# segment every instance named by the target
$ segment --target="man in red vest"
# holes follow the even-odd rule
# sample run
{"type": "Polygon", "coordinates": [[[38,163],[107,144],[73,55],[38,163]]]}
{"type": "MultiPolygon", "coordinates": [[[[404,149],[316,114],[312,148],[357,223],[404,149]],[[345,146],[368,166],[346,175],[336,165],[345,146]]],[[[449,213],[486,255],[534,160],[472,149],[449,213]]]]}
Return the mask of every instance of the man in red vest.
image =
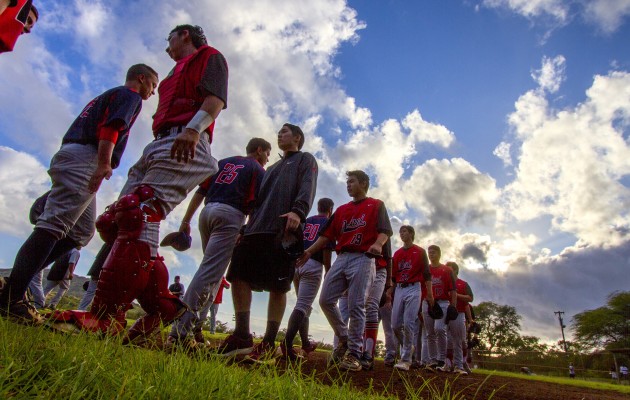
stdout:
{"type": "Polygon", "coordinates": [[[0,0],[0,53],[12,51],[18,38],[22,34],[26,34],[30,33],[39,16],[37,9],[32,4],[32,0],[0,0]]]}
{"type": "Polygon", "coordinates": [[[89,312],[71,311],[57,314],[55,319],[73,323],[87,331],[117,333],[126,325],[125,314],[136,297],[147,314],[129,329],[125,342],[151,334],[161,323],[168,324],[186,310],[182,301],[168,290],[168,272],[162,258],[157,254],[160,222],[184,199],[190,191],[218,170],[218,165],[210,150],[215,120],[227,104],[228,69],[226,60],[218,50],[208,45],[202,29],[198,26],[179,25],[170,32],[166,51],[176,64],[159,86],[159,104],[153,119],[153,132],[155,140],[145,147],[143,154],[131,169],[118,201],[108,207],[97,221],[97,228],[102,237],[112,248],[102,267],[95,297],[89,312]]]}

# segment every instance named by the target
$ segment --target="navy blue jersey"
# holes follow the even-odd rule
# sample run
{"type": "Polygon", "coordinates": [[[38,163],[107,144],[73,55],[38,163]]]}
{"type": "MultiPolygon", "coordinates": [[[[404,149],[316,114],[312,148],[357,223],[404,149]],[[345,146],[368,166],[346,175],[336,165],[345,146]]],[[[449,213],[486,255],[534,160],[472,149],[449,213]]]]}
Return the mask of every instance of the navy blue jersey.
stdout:
{"type": "Polygon", "coordinates": [[[249,214],[254,203],[265,171],[258,161],[251,157],[234,156],[219,161],[219,172],[209,178],[201,184],[197,192],[205,196],[205,205],[209,202],[217,202],[227,204],[241,211],[245,214],[249,214]]]}
{"type": "Polygon", "coordinates": [[[113,124],[120,127],[117,141],[114,148],[111,161],[112,168],[118,167],[128,140],[129,132],[142,108],[142,98],[139,94],[124,86],[120,86],[106,91],[87,104],[81,113],[72,124],[64,136],[62,144],[70,143],[91,144],[98,147],[99,140],[98,135],[99,128],[113,124]]]}
{"type": "MultiPolygon", "coordinates": [[[[320,233],[328,220],[325,216],[316,215],[310,217],[306,219],[304,230],[304,249],[306,249],[316,242],[320,235],[320,233]]],[[[323,250],[321,250],[311,256],[311,258],[323,264],[323,250]]],[[[333,249],[335,242],[329,242],[324,249],[333,249]]]]}

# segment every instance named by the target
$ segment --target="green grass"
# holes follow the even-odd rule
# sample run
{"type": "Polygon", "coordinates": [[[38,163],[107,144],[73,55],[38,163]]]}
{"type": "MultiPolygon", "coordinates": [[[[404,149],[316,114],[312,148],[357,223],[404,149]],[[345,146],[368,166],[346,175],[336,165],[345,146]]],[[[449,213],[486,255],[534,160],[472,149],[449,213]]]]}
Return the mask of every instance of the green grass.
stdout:
{"type": "Polygon", "coordinates": [[[630,386],[609,383],[589,381],[576,378],[572,379],[570,378],[546,376],[542,375],[528,375],[517,373],[493,370],[475,369],[475,373],[491,375],[505,377],[509,377],[535,381],[545,382],[586,388],[600,390],[611,390],[626,394],[630,394],[630,386]]]}
{"type": "Polygon", "coordinates": [[[341,381],[331,386],[321,385],[312,377],[304,377],[295,369],[282,374],[274,367],[266,367],[250,369],[227,365],[223,360],[194,358],[181,354],[170,354],[121,346],[118,339],[99,340],[93,336],[81,335],[71,336],[53,333],[42,329],[18,326],[0,319],[0,398],[126,399],[170,399],[174,398],[197,399],[220,398],[243,399],[343,399],[388,398],[373,392],[357,392],[341,381]]]}

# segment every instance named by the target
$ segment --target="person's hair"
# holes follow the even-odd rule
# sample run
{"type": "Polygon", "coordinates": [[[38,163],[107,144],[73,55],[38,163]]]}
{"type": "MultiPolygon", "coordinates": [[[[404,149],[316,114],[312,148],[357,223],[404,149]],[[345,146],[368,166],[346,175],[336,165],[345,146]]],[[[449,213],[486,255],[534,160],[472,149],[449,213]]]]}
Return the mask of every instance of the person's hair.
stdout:
{"type": "Polygon", "coordinates": [[[322,213],[325,212],[332,212],[333,206],[334,208],[334,203],[332,199],[328,198],[320,198],[317,204],[317,208],[318,212],[322,213]]]}
{"type": "Polygon", "coordinates": [[[171,33],[177,32],[178,33],[184,31],[188,31],[194,47],[198,48],[204,45],[207,45],[207,40],[203,30],[200,26],[196,25],[185,24],[183,25],[179,25],[174,28],[171,33]]]}
{"type": "Polygon", "coordinates": [[[129,81],[136,80],[139,75],[154,75],[157,79],[158,73],[154,69],[149,66],[145,64],[135,64],[128,69],[126,76],[126,80],[129,81]]]}
{"type": "Polygon", "coordinates": [[[34,6],[36,5],[31,5],[31,12],[32,10],[34,14],[36,19],[39,19],[39,13],[36,7],[34,6]]]}
{"type": "Polygon", "coordinates": [[[399,233],[404,229],[408,231],[411,235],[412,240],[416,239],[415,238],[415,230],[412,226],[408,225],[402,225],[399,229],[399,233]]]}
{"type": "Polygon", "coordinates": [[[434,250],[438,251],[441,256],[441,248],[439,246],[435,245],[430,245],[428,248],[428,250],[434,250]]]}
{"type": "Polygon", "coordinates": [[[271,150],[271,145],[269,142],[262,138],[251,138],[246,147],[246,153],[249,154],[256,152],[256,151],[260,146],[263,150],[264,151],[271,150]]]}
{"type": "Polygon", "coordinates": [[[300,135],[300,140],[298,144],[298,151],[299,149],[300,151],[303,146],[305,139],[304,133],[303,132],[299,126],[288,123],[286,123],[282,126],[285,126],[289,128],[294,136],[300,135]]]}
{"type": "Polygon", "coordinates": [[[445,264],[445,265],[451,268],[456,275],[458,275],[459,271],[459,267],[457,263],[452,261],[450,261],[445,264]]]}
{"type": "Polygon", "coordinates": [[[180,276],[178,275],[173,278],[175,279],[180,279],[180,276]]]}
{"type": "Polygon", "coordinates": [[[365,183],[366,185],[366,192],[368,191],[370,183],[370,181],[369,177],[364,171],[360,170],[354,170],[350,171],[347,171],[346,174],[347,178],[352,176],[356,178],[359,182],[361,184],[365,183]]]}

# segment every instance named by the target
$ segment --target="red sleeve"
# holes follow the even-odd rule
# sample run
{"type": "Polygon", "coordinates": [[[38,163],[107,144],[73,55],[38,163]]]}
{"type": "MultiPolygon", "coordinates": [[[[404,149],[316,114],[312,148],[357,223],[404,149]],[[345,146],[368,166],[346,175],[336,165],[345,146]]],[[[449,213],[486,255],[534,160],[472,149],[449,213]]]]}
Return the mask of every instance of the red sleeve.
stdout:
{"type": "Polygon", "coordinates": [[[107,125],[109,126],[101,126],[98,131],[97,136],[99,140],[106,140],[111,142],[115,144],[117,141],[119,133],[119,131],[117,128],[107,125]]]}

